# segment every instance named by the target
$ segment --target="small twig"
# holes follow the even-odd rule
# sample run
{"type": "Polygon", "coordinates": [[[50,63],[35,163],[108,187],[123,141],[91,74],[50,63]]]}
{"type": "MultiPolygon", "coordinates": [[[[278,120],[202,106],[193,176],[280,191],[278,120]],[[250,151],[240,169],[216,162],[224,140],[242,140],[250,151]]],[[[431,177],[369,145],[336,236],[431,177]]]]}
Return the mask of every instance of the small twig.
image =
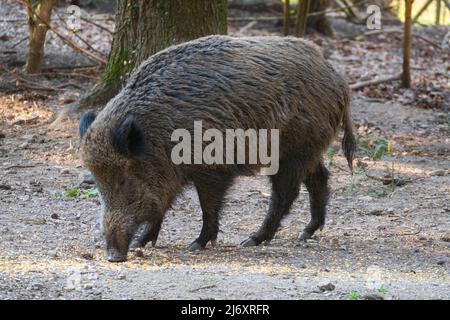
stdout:
{"type": "Polygon", "coordinates": [[[16,125],[29,124],[34,122],[34,121],[39,119],[39,116],[35,116],[27,119],[20,119],[13,122],[12,125],[16,125]]]}
{"type": "Polygon", "coordinates": [[[253,21],[252,21],[245,25],[244,27],[240,28],[236,34],[237,35],[241,35],[241,34],[255,26],[255,25],[259,22],[255,20],[253,21]]]}
{"type": "Polygon", "coordinates": [[[440,44],[436,43],[433,41],[429,39],[422,35],[415,33],[413,33],[413,36],[418,38],[419,39],[420,39],[429,44],[441,50],[442,50],[442,48],[440,44]]]}
{"type": "MultiPolygon", "coordinates": [[[[345,13],[349,20],[353,22],[359,23],[361,20],[353,9],[356,5],[349,5],[346,0],[335,0],[337,5],[339,6],[342,11],[345,11],[345,13]]],[[[357,5],[361,4],[362,3],[358,3],[357,5]]],[[[364,2],[366,1],[361,1],[364,2]]]]}
{"type": "Polygon", "coordinates": [[[35,165],[13,165],[9,166],[5,168],[3,169],[5,170],[16,169],[29,168],[33,168],[37,166],[35,165]]]}
{"type": "Polygon", "coordinates": [[[96,62],[102,65],[106,65],[106,60],[98,57],[88,51],[84,49],[79,47],[75,44],[68,38],[63,35],[58,31],[54,28],[48,25],[49,30],[53,32],[70,47],[86,56],[91,60],[96,62]]]}
{"type": "Polygon", "coordinates": [[[352,173],[348,170],[340,166],[334,162],[333,162],[329,164],[335,167],[341,171],[342,171],[349,174],[350,176],[351,174],[352,173]]]}
{"type": "Polygon", "coordinates": [[[67,83],[62,84],[56,87],[56,88],[61,89],[63,89],[68,86],[72,86],[81,90],[82,90],[86,89],[81,86],[71,82],[67,82],[67,83]]]}
{"type": "Polygon", "coordinates": [[[217,285],[209,285],[201,287],[194,289],[193,289],[188,292],[195,292],[200,290],[212,288],[217,287],[217,285]]]}
{"type": "Polygon", "coordinates": [[[91,69],[98,68],[98,65],[96,64],[92,65],[66,65],[56,66],[42,67],[41,70],[44,71],[61,70],[80,69],[91,69]]]}
{"type": "Polygon", "coordinates": [[[19,19],[6,19],[0,20],[0,23],[10,23],[19,22],[24,23],[22,22],[26,22],[29,20],[26,18],[21,19],[17,18],[19,19]]]}
{"type": "Polygon", "coordinates": [[[69,72],[41,72],[43,73],[33,74],[33,76],[63,76],[71,78],[72,77],[86,78],[87,79],[97,80],[100,78],[97,76],[93,76],[79,73],[69,72]]]}
{"type": "Polygon", "coordinates": [[[257,16],[253,17],[249,16],[250,17],[230,17],[226,19],[231,22],[238,21],[246,21],[250,20],[259,21],[272,21],[283,20],[283,17],[281,16],[257,16]]]}
{"type": "Polygon", "coordinates": [[[107,32],[112,35],[115,33],[113,32],[107,28],[97,23],[92,20],[85,17],[80,17],[80,19],[97,27],[102,30],[107,32]]]}
{"type": "Polygon", "coordinates": [[[422,230],[422,228],[419,228],[418,230],[414,232],[408,233],[398,234],[401,236],[406,236],[415,235],[419,234],[422,230]]]}
{"type": "Polygon", "coordinates": [[[383,99],[379,98],[375,98],[363,97],[363,100],[366,102],[380,103],[384,103],[386,101],[383,99]]]}
{"type": "Polygon", "coordinates": [[[12,49],[14,48],[28,39],[29,39],[28,35],[27,37],[25,37],[21,39],[13,45],[9,48],[12,49]]]}
{"type": "Polygon", "coordinates": [[[54,88],[34,83],[30,81],[26,80],[22,78],[18,78],[14,80],[16,81],[16,87],[22,87],[34,90],[38,90],[53,91],[64,90],[62,89],[54,88]]]}
{"type": "Polygon", "coordinates": [[[102,52],[96,49],[86,40],[77,33],[78,32],[68,26],[64,19],[62,19],[57,13],[59,20],[63,22],[63,27],[72,34],[83,43],[91,50],[98,54],[99,55],[103,58],[105,58],[105,54],[102,52]]]}
{"type": "Polygon", "coordinates": [[[364,81],[356,83],[350,85],[350,87],[352,90],[356,90],[370,85],[374,85],[386,82],[394,81],[402,79],[401,78],[401,73],[400,73],[393,76],[384,77],[366,81],[364,81]]]}

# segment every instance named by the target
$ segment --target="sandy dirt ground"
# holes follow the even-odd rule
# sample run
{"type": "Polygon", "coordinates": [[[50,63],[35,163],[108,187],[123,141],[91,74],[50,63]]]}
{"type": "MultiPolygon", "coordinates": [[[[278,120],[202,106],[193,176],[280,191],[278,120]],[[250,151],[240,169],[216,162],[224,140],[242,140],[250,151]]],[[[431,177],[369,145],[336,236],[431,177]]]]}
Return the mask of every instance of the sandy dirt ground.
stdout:
{"type": "MultiPolygon", "coordinates": [[[[27,89],[11,89],[11,75],[4,73],[0,77],[6,84],[1,86],[0,105],[0,299],[450,299],[450,158],[449,109],[441,108],[429,109],[423,108],[430,96],[421,97],[422,80],[416,80],[417,91],[409,91],[387,86],[380,86],[354,93],[353,116],[358,135],[376,144],[379,138],[390,142],[391,152],[374,161],[362,148],[357,155],[357,170],[353,177],[349,174],[337,140],[333,147],[337,154],[324,157],[331,172],[331,196],[326,227],[307,242],[299,242],[296,237],[309,220],[308,194],[304,188],[274,240],[267,246],[240,248],[239,243],[258,228],[268,208],[271,187],[265,177],[240,177],[229,193],[223,210],[217,247],[189,253],[186,246],[201,232],[201,213],[195,189],[187,187],[167,213],[156,247],[130,253],[128,262],[116,264],[105,261],[104,244],[99,226],[100,204],[90,185],[81,184],[79,194],[73,194],[74,187],[79,186],[86,174],[79,157],[76,119],[67,120],[57,128],[48,129],[56,111],[91,85],[95,79],[79,78],[71,82],[74,86],[51,92],[27,89]],[[393,175],[401,186],[383,185],[381,178],[393,175]]],[[[379,41],[345,43],[314,38],[315,43],[322,44],[331,62],[352,80],[370,78],[376,67],[379,73],[398,66],[399,41],[381,56],[376,51],[381,46],[379,41]],[[372,58],[362,63],[357,58],[358,53],[372,58]]],[[[450,89],[440,62],[448,64],[448,58],[421,49],[414,56],[414,65],[422,65],[417,76],[437,79],[436,92],[444,92],[450,89]]],[[[50,85],[66,80],[43,77],[41,84],[50,85]]],[[[241,26],[230,26],[231,33],[237,33],[241,26]]]]}

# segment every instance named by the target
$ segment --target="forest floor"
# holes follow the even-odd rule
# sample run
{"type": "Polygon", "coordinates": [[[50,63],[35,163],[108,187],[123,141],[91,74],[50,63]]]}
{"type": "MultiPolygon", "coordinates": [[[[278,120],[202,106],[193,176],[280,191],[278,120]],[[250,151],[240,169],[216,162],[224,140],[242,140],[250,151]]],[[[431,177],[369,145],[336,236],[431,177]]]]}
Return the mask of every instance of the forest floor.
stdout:
{"type": "MultiPolygon", "coordinates": [[[[156,247],[130,253],[127,262],[116,264],[106,262],[99,225],[99,201],[92,189],[76,189],[86,172],[80,161],[75,119],[66,120],[62,126],[50,129],[49,124],[64,104],[71,102],[93,84],[98,74],[91,70],[69,71],[73,75],[50,74],[27,78],[30,82],[17,81],[21,56],[19,45],[16,54],[0,57],[4,69],[0,76],[0,299],[450,299],[450,153],[448,53],[422,42],[415,42],[413,57],[414,89],[402,90],[397,82],[368,87],[354,93],[353,116],[361,146],[357,156],[357,169],[353,177],[349,174],[337,140],[325,158],[331,173],[332,194],[325,229],[305,243],[297,240],[298,234],[309,221],[308,193],[303,190],[273,241],[267,246],[241,248],[238,243],[258,228],[268,208],[270,185],[265,177],[240,177],[229,193],[223,210],[217,247],[190,253],[185,248],[200,233],[201,214],[195,189],[187,187],[167,213],[156,247]],[[375,150],[381,150],[387,140],[391,146],[391,152],[374,155],[375,150]],[[384,185],[381,180],[393,177],[400,186],[384,185]],[[34,82],[46,87],[36,88],[34,82]]],[[[329,60],[353,82],[370,79],[377,75],[390,75],[401,67],[401,41],[394,34],[361,41],[322,38],[313,34],[310,39],[321,46],[329,60]]],[[[230,25],[229,34],[278,34],[268,27],[242,29],[245,23],[230,25]]],[[[56,41],[50,37],[47,54],[64,59],[56,41]]],[[[6,49],[16,42],[15,28],[2,39],[6,49]]],[[[446,31],[424,28],[423,33],[441,40],[446,31]]],[[[14,10],[14,3],[6,0],[6,9],[14,10]]],[[[58,59],[47,58],[50,64],[58,59]]]]}

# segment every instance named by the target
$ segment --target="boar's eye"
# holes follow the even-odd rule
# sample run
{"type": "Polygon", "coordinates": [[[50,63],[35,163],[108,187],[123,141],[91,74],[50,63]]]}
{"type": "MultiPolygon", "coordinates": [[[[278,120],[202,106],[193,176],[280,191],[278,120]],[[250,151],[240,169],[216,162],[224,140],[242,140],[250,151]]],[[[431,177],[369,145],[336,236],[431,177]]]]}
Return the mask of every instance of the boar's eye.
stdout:
{"type": "Polygon", "coordinates": [[[112,142],[115,149],[120,153],[128,157],[134,157],[138,156],[142,154],[144,150],[144,138],[143,133],[141,129],[138,125],[134,116],[130,115],[121,123],[119,127],[112,131],[112,142]]]}

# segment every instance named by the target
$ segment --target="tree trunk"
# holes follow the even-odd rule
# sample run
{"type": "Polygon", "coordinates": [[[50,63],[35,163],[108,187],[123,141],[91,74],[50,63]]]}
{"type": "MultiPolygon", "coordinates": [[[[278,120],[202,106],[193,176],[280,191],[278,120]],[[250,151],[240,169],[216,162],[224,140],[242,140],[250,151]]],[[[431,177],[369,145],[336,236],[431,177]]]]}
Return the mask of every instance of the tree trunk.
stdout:
{"type": "Polygon", "coordinates": [[[405,21],[404,28],[405,28],[404,32],[403,55],[403,64],[402,83],[403,88],[411,88],[410,62],[411,42],[411,20],[412,4],[413,0],[405,0],[405,21]]]}
{"type": "Polygon", "coordinates": [[[306,29],[306,25],[308,17],[308,13],[310,12],[310,0],[299,0],[298,2],[297,11],[296,32],[296,37],[300,37],[304,36],[306,29]]]}
{"type": "Polygon", "coordinates": [[[440,21],[441,5],[441,0],[436,0],[436,12],[435,23],[436,25],[440,25],[440,21]]]}
{"type": "Polygon", "coordinates": [[[189,1],[181,0],[118,0],[116,16],[116,29],[106,67],[98,84],[79,101],[79,108],[103,105],[119,91],[124,81],[134,69],[150,56],[169,46],[212,34],[227,34],[227,0],[193,0],[189,1]]]}
{"type": "MultiPolygon", "coordinates": [[[[318,15],[309,16],[307,20],[307,27],[311,28],[323,34],[323,35],[331,37],[335,35],[335,32],[330,23],[327,17],[323,13],[318,15]]],[[[309,8],[309,13],[323,12],[330,8],[331,4],[331,0],[312,0],[309,8]]]]}
{"type": "Polygon", "coordinates": [[[289,35],[290,23],[290,2],[289,0],[285,0],[284,3],[284,9],[283,7],[284,13],[284,36],[288,36],[289,35]]]}
{"type": "Polygon", "coordinates": [[[29,30],[29,46],[26,64],[26,71],[29,73],[36,73],[40,72],[41,64],[44,53],[44,47],[46,35],[48,29],[47,25],[50,24],[52,9],[54,4],[54,0],[42,0],[35,11],[33,12],[31,0],[27,0],[25,3],[27,7],[29,30]],[[37,14],[40,18],[36,17],[37,14]]]}

